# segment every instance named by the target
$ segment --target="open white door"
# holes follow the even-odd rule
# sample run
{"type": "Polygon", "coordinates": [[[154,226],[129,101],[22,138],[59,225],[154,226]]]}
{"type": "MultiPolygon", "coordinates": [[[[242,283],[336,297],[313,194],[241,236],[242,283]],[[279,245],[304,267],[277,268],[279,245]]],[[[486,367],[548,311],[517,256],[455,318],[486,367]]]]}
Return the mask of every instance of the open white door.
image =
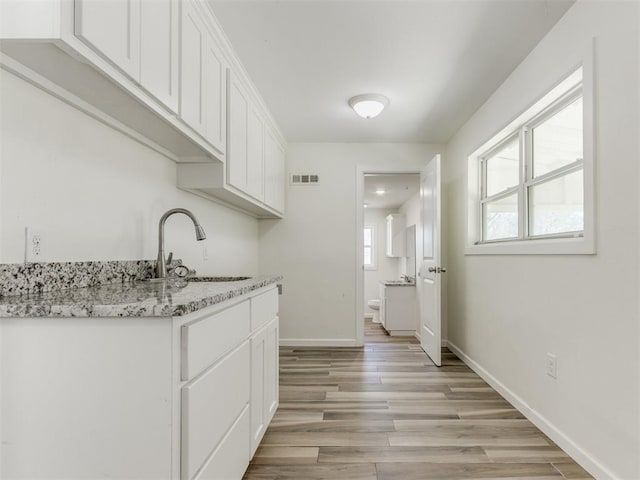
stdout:
{"type": "Polygon", "coordinates": [[[421,295],[420,332],[421,346],[427,354],[437,366],[441,366],[441,274],[446,271],[441,265],[441,160],[440,155],[436,155],[421,172],[421,186],[420,190],[421,200],[422,246],[422,257],[418,274],[419,295],[421,295]]]}

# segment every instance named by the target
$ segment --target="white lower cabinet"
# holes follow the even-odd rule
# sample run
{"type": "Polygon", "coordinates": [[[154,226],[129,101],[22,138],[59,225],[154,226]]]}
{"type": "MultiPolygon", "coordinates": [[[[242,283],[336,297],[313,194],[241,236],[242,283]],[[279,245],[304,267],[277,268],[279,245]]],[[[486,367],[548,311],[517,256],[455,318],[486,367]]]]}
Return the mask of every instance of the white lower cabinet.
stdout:
{"type": "Polygon", "coordinates": [[[149,318],[130,317],[124,318],[0,318],[0,337],[2,341],[2,393],[0,397],[0,417],[2,437],[0,444],[0,477],[15,480],[77,478],[180,480],[240,480],[278,405],[278,292],[275,284],[184,316],[149,318]]]}
{"type": "Polygon", "coordinates": [[[249,401],[250,389],[249,380],[251,356],[249,348],[249,342],[245,341],[240,346],[217,363],[203,374],[182,388],[182,476],[186,479],[191,479],[218,445],[247,405],[249,401]]]}
{"type": "Polygon", "coordinates": [[[271,288],[225,310],[182,327],[182,378],[187,380],[182,389],[181,479],[231,480],[241,478],[258,446],[278,406],[278,290],[271,288]],[[220,336],[237,340],[220,341],[220,336]]]}
{"type": "Polygon", "coordinates": [[[219,446],[197,476],[195,480],[241,479],[243,476],[248,464],[247,458],[250,458],[250,415],[249,406],[247,405],[230,430],[226,437],[221,441],[219,446]]]}
{"type": "Polygon", "coordinates": [[[251,321],[252,328],[255,332],[251,338],[251,455],[254,454],[278,405],[278,388],[279,342],[278,295],[275,289],[252,298],[251,303],[252,308],[251,321]]]}
{"type": "Polygon", "coordinates": [[[264,361],[266,346],[266,325],[251,338],[251,454],[253,454],[261,440],[266,428],[266,419],[264,415],[265,393],[265,365],[264,361]]]}
{"type": "Polygon", "coordinates": [[[254,454],[277,408],[278,400],[278,317],[276,317],[258,331],[251,339],[251,455],[254,454]]]}

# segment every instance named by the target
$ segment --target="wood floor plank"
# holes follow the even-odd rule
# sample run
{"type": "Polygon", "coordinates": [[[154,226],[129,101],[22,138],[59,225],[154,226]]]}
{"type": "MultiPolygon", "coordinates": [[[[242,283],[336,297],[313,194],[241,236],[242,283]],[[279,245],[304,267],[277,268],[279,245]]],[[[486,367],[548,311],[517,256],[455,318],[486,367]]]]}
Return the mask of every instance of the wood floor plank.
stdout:
{"type": "Polygon", "coordinates": [[[544,446],[549,445],[548,440],[538,433],[525,432],[525,433],[516,432],[498,435],[494,431],[486,432],[474,429],[466,431],[462,429],[444,430],[420,432],[401,432],[388,434],[388,441],[391,446],[511,446],[515,445],[520,446],[544,446]]]}
{"type": "Polygon", "coordinates": [[[245,475],[245,480],[377,480],[376,464],[347,464],[343,465],[331,464],[299,465],[267,465],[251,464],[245,475]]]}
{"type": "Polygon", "coordinates": [[[570,461],[566,463],[562,462],[554,462],[553,465],[563,476],[565,478],[569,480],[581,480],[592,479],[591,475],[574,461],[570,460],[570,461]]]}
{"type": "Polygon", "coordinates": [[[368,463],[372,462],[379,463],[383,462],[406,463],[425,462],[448,463],[470,463],[491,462],[481,447],[476,447],[387,447],[320,447],[318,463],[368,463]]]}
{"type": "Polygon", "coordinates": [[[453,354],[446,349],[442,350],[443,367],[436,367],[425,354],[415,339],[389,337],[380,326],[367,322],[364,347],[282,347],[280,363],[280,405],[246,474],[244,479],[283,480],[374,480],[436,480],[474,479],[479,480],[568,480],[592,478],[564,452],[453,354]]]}
{"type": "Polygon", "coordinates": [[[260,446],[256,452],[251,462],[255,464],[285,465],[308,464],[316,464],[319,452],[319,447],[299,447],[287,446],[283,447],[275,446],[260,446]]]}
{"type": "Polygon", "coordinates": [[[281,423],[270,427],[269,431],[272,432],[353,432],[357,433],[374,432],[392,432],[396,430],[392,420],[364,420],[360,419],[342,420],[328,420],[324,419],[320,421],[308,422],[302,422],[283,424],[281,423]]]}
{"type": "Polygon", "coordinates": [[[554,446],[529,447],[516,447],[512,446],[504,447],[484,447],[485,454],[493,461],[500,463],[549,463],[571,461],[570,457],[558,447],[554,446]]]}
{"type": "Polygon", "coordinates": [[[468,463],[377,463],[378,480],[435,480],[488,479],[519,480],[526,478],[539,480],[546,479],[560,480],[562,476],[555,470],[551,464],[542,464],[538,463],[528,464],[468,463]]]}
{"type": "Polygon", "coordinates": [[[347,401],[360,400],[368,400],[372,401],[379,400],[381,401],[386,400],[435,400],[447,398],[443,392],[423,392],[401,391],[394,391],[390,392],[386,391],[339,391],[337,392],[327,392],[326,400],[343,400],[347,401]]]}
{"type": "Polygon", "coordinates": [[[301,446],[342,446],[346,445],[355,446],[388,446],[389,444],[387,433],[368,433],[346,432],[272,432],[268,430],[263,438],[262,445],[278,445],[301,446]]]}

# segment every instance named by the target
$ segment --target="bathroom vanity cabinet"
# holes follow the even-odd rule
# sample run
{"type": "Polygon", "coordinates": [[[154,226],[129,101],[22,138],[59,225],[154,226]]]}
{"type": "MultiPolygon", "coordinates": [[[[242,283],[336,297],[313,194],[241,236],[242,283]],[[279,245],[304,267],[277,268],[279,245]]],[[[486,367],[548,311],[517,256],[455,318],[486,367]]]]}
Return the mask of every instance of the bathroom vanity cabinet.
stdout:
{"type": "Polygon", "coordinates": [[[278,405],[278,291],[274,283],[182,316],[135,316],[135,306],[130,305],[131,317],[32,317],[0,318],[2,385],[0,410],[1,452],[0,477],[15,479],[40,478],[122,478],[188,480],[205,479],[241,479],[278,405]]]}
{"type": "Polygon", "coordinates": [[[380,307],[379,316],[381,324],[390,335],[395,336],[414,336],[418,325],[418,308],[415,283],[410,283],[394,281],[395,282],[380,282],[379,288],[380,298],[380,307]]]}

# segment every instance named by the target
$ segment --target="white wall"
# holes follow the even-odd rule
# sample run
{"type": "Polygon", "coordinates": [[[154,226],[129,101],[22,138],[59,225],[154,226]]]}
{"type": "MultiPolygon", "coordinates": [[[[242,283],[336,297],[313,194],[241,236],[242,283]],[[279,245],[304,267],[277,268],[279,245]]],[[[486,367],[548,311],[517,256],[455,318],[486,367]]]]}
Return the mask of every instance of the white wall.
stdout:
{"type": "Polygon", "coordinates": [[[400,262],[404,259],[398,258],[390,258],[386,256],[386,218],[389,214],[398,213],[398,209],[368,208],[364,210],[364,227],[371,225],[375,226],[376,235],[375,244],[376,270],[364,270],[364,309],[365,315],[369,315],[373,314],[373,310],[368,307],[367,302],[372,299],[379,299],[379,282],[386,280],[399,279],[400,262]]]}
{"type": "Polygon", "coordinates": [[[639,204],[638,185],[639,134],[638,3],[578,1],[493,95],[449,142],[444,163],[446,189],[448,257],[449,340],[511,394],[519,397],[520,405],[565,449],[600,478],[640,479],[638,287],[639,204]],[[596,37],[596,60],[597,116],[596,120],[597,256],[552,256],[464,256],[467,156],[528,106],[570,69],[592,37],[596,37]],[[545,358],[548,351],[558,355],[558,379],[554,380],[545,374],[545,358]]]}
{"type": "Polygon", "coordinates": [[[356,190],[356,171],[358,166],[378,168],[420,168],[443,148],[435,145],[384,144],[290,144],[287,156],[288,172],[319,173],[320,185],[305,187],[287,187],[286,217],[280,221],[260,221],[260,245],[259,266],[261,272],[278,271],[284,275],[284,294],[281,298],[280,317],[281,338],[285,341],[344,344],[355,343],[356,336],[356,314],[356,190]]]}
{"type": "Polygon", "coordinates": [[[157,250],[157,223],[163,212],[174,207],[184,207],[192,210],[201,222],[207,234],[206,241],[197,243],[191,222],[185,216],[174,216],[167,221],[166,252],[172,251],[200,273],[217,274],[256,274],[258,265],[258,221],[246,215],[178,190],[175,186],[176,169],[173,162],[12,75],[0,70],[1,92],[1,115],[0,242],[0,262],[22,262],[24,257],[24,227],[29,226],[45,232],[45,261],[155,259],[157,250]],[[207,246],[209,260],[203,260],[202,244],[207,246]]]}

